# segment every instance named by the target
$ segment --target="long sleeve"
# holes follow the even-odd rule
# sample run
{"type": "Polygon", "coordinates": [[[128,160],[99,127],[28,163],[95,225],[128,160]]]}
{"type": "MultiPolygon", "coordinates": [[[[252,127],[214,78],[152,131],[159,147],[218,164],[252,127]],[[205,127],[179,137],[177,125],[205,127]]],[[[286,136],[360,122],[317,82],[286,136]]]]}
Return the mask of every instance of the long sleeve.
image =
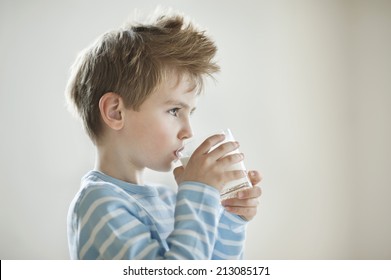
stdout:
{"type": "Polygon", "coordinates": [[[174,230],[167,240],[171,250],[166,254],[173,259],[177,258],[184,259],[210,259],[212,254],[216,236],[220,213],[219,209],[220,201],[219,193],[214,188],[194,182],[184,182],[179,187],[175,212],[175,221],[174,230]]]}
{"type": "Polygon", "coordinates": [[[103,184],[84,189],[73,203],[68,218],[68,233],[71,258],[76,259],[211,259],[215,243],[220,216],[219,193],[212,187],[192,182],[184,182],[179,187],[176,199],[173,230],[166,236],[164,236],[167,230],[158,225],[166,219],[172,219],[172,214],[167,209],[165,205],[156,205],[152,199],[150,208],[143,206],[138,199],[122,191],[103,184]],[[160,222],[153,215],[153,211],[159,212],[160,222]]]}
{"type": "Polygon", "coordinates": [[[230,213],[224,210],[219,223],[218,228],[218,233],[212,257],[212,259],[242,259],[243,257],[247,222],[238,216],[230,213]]]}

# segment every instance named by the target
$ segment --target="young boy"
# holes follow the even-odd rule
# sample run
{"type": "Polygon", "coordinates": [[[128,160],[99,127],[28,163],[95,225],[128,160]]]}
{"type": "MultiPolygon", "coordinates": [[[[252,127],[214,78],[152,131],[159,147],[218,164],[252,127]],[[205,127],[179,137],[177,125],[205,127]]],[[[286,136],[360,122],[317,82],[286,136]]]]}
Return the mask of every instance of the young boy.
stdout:
{"type": "Polygon", "coordinates": [[[213,146],[223,141],[224,135],[212,135],[195,151],[186,168],[178,167],[173,171],[179,188],[176,194],[168,188],[144,185],[142,172],[147,168],[159,171],[170,171],[177,158],[177,153],[184,146],[184,140],[193,137],[189,120],[191,113],[195,110],[204,75],[211,75],[220,69],[213,61],[216,50],[214,43],[207,36],[179,15],[164,15],[147,24],[138,24],[104,34],[91,46],[82,53],[74,64],[67,90],[68,99],[75,107],[82,120],[86,130],[96,147],[97,155],[95,168],[83,177],[80,190],[71,204],[68,217],[68,236],[71,259],[242,259],[246,224],[257,212],[258,198],[261,194],[260,188],[256,187],[240,192],[238,197],[220,202],[219,191],[226,182],[248,175],[255,186],[261,179],[258,172],[226,171],[227,167],[243,160],[243,154],[226,155],[238,147],[238,142],[228,142],[209,152],[213,146]]]}

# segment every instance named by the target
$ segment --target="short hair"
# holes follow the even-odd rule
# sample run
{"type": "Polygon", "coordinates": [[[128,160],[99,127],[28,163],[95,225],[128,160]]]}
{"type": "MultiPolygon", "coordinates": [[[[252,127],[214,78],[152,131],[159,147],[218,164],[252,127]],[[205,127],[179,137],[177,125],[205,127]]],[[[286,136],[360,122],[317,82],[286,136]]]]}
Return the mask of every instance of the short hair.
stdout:
{"type": "Polygon", "coordinates": [[[204,76],[210,76],[219,71],[219,67],[213,60],[217,50],[213,41],[206,35],[206,31],[198,28],[190,21],[182,15],[176,13],[157,16],[152,22],[143,24],[139,23],[129,24],[119,29],[108,32],[99,37],[92,45],[81,52],[72,67],[71,75],[68,83],[66,93],[69,103],[75,107],[76,111],[81,118],[87,133],[95,144],[102,130],[102,124],[99,107],[99,100],[106,92],[114,92],[123,98],[126,108],[137,110],[146,99],[165,79],[167,73],[174,70],[180,75],[188,73],[200,92],[202,90],[204,76]]]}

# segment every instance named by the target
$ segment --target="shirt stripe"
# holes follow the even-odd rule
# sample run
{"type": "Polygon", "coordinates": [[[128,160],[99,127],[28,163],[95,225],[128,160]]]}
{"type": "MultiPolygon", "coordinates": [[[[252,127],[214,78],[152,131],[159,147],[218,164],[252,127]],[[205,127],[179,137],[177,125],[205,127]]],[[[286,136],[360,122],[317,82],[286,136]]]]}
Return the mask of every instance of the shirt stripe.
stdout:
{"type": "Polygon", "coordinates": [[[71,204],[68,215],[68,241],[71,259],[208,259],[212,258],[221,259],[235,259],[242,258],[245,238],[245,230],[247,222],[235,215],[228,213],[221,207],[219,194],[217,190],[209,186],[195,182],[185,182],[179,185],[177,194],[167,187],[138,186],[124,182],[97,171],[91,171],[82,178],[82,187],[75,197],[71,204]]]}

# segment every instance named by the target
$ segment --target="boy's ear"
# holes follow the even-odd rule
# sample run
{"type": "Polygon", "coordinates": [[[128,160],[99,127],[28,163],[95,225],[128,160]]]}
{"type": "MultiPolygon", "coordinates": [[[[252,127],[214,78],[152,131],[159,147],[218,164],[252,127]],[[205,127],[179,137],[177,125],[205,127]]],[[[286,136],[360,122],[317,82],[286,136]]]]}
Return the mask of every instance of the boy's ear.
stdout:
{"type": "Polygon", "coordinates": [[[112,92],[108,92],[101,97],[99,101],[99,107],[101,116],[104,122],[111,128],[115,130],[119,130],[123,127],[124,123],[124,106],[122,98],[117,94],[112,92]]]}

